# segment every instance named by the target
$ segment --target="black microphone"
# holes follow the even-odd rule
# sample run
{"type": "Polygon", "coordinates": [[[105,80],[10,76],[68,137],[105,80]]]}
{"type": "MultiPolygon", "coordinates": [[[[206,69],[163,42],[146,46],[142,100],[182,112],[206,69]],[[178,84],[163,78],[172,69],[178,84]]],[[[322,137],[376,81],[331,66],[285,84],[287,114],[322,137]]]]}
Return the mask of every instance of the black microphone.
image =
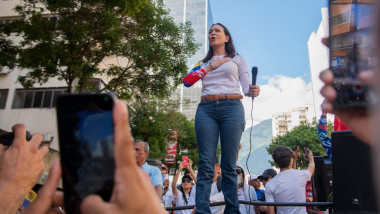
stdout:
{"type": "Polygon", "coordinates": [[[252,68],[252,85],[256,85],[256,81],[258,72],[258,68],[255,66],[253,67],[252,68]]]}

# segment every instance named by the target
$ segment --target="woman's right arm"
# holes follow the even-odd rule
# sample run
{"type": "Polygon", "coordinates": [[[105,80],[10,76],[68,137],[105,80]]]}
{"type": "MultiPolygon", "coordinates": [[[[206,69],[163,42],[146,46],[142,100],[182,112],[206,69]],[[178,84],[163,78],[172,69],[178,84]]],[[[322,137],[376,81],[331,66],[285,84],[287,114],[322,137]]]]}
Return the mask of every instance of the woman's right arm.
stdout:
{"type": "Polygon", "coordinates": [[[213,70],[213,69],[210,64],[212,63],[206,64],[206,66],[202,66],[200,65],[201,61],[199,61],[195,67],[185,76],[183,80],[183,84],[187,87],[191,87],[193,85],[198,81],[204,77],[209,71],[213,70]]]}
{"type": "Polygon", "coordinates": [[[218,58],[210,62],[209,62],[202,66],[200,66],[201,61],[199,61],[195,67],[184,77],[183,82],[186,87],[190,87],[205,76],[206,74],[212,70],[214,70],[221,66],[223,64],[232,60],[233,59],[229,57],[226,57],[222,58],[218,58]]]}

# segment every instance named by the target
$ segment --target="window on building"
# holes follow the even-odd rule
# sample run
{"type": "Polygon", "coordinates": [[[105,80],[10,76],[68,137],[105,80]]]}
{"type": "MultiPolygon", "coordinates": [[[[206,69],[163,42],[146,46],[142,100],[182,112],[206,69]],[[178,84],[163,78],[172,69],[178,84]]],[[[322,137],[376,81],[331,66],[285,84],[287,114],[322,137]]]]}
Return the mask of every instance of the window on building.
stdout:
{"type": "Polygon", "coordinates": [[[8,93],[8,89],[0,89],[0,109],[5,109],[7,99],[8,93]]]}
{"type": "Polygon", "coordinates": [[[47,88],[43,89],[31,89],[33,90],[17,89],[15,93],[12,106],[13,109],[28,108],[52,108],[56,106],[57,97],[62,94],[66,92],[66,88],[47,88]]]}

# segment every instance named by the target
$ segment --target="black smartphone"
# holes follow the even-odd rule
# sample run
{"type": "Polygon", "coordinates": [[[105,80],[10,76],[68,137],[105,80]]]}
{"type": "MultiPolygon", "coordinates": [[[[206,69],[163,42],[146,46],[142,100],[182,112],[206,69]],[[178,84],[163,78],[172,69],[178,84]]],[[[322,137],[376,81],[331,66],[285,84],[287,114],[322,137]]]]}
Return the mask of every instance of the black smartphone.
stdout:
{"type": "Polygon", "coordinates": [[[80,213],[80,204],[85,196],[92,194],[96,194],[102,197],[104,201],[109,201],[111,196],[114,182],[114,174],[115,168],[113,146],[114,145],[112,112],[115,101],[115,97],[108,94],[76,94],[74,95],[63,95],[58,98],[57,103],[57,117],[59,141],[60,152],[62,171],[62,176],[64,195],[65,210],[67,214],[76,213],[80,213]]]}
{"type": "Polygon", "coordinates": [[[329,0],[329,38],[330,60],[330,69],[334,75],[333,87],[337,90],[337,97],[333,104],[335,108],[367,108],[371,103],[368,86],[358,79],[358,74],[363,71],[372,69],[374,66],[374,45],[373,38],[374,0],[356,0],[352,1],[344,0],[329,0]]]}
{"type": "Polygon", "coordinates": [[[304,155],[305,159],[308,159],[309,155],[309,146],[304,146],[304,155]]]}

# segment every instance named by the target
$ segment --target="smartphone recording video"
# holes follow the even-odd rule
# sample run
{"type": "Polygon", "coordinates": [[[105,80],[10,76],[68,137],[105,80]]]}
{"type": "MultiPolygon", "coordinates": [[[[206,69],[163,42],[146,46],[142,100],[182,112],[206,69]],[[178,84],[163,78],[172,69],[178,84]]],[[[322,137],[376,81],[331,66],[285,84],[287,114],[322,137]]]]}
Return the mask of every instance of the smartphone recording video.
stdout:
{"type": "Polygon", "coordinates": [[[350,1],[352,0],[329,0],[329,13],[330,17],[329,24],[329,37],[330,59],[330,69],[334,75],[333,87],[337,90],[337,97],[334,103],[334,108],[366,108],[370,103],[368,86],[358,79],[358,74],[363,71],[372,69],[374,66],[374,57],[372,29],[374,16],[374,0],[350,1]]]}
{"type": "Polygon", "coordinates": [[[183,167],[187,167],[188,165],[188,156],[184,156],[182,157],[183,167]]]}
{"type": "Polygon", "coordinates": [[[80,213],[80,204],[83,198],[91,194],[96,194],[102,197],[104,201],[109,201],[112,191],[114,180],[114,174],[115,168],[113,146],[113,128],[112,111],[114,104],[114,97],[106,94],[78,94],[76,95],[64,95],[59,97],[57,103],[57,114],[59,141],[62,170],[65,209],[66,213],[80,213]]]}

